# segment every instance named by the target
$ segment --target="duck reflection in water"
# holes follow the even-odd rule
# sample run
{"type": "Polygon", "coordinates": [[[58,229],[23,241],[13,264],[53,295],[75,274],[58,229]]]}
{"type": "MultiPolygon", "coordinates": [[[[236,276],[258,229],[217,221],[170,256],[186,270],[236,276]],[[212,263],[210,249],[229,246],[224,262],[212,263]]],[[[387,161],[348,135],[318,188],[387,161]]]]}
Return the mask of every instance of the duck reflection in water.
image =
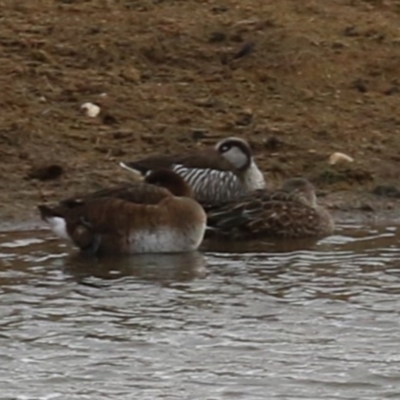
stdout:
{"type": "Polygon", "coordinates": [[[103,280],[116,280],[128,277],[134,277],[146,281],[150,281],[158,283],[163,286],[176,282],[186,282],[206,277],[208,273],[206,258],[198,251],[195,252],[164,254],[140,254],[128,256],[124,255],[114,256],[104,256],[100,258],[93,258],[81,253],[70,254],[65,260],[63,268],[65,273],[70,275],[78,282],[84,284],[88,284],[88,278],[95,278],[103,280]]]}

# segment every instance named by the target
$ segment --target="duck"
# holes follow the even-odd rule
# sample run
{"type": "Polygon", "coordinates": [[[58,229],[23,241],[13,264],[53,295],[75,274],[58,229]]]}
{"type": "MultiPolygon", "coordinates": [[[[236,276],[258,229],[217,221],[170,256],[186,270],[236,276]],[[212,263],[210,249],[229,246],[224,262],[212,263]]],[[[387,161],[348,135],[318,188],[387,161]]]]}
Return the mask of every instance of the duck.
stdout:
{"type": "Polygon", "coordinates": [[[334,230],[334,220],[328,211],[317,203],[317,199],[314,187],[310,181],[304,178],[290,178],[277,190],[257,190],[245,196],[238,200],[215,206],[208,209],[208,223],[207,236],[214,236],[227,239],[253,239],[269,237],[276,238],[295,238],[322,237],[331,235],[334,230]]]}
{"type": "Polygon", "coordinates": [[[56,236],[71,242],[83,252],[91,254],[107,254],[170,253],[187,252],[196,250],[202,242],[206,227],[206,213],[197,201],[193,200],[193,192],[181,176],[169,169],[159,169],[151,172],[144,181],[131,183],[104,189],[81,196],[72,197],[61,201],[52,207],[45,204],[37,205],[41,218],[47,223],[56,236]]]}
{"type": "Polygon", "coordinates": [[[120,166],[130,171],[143,176],[158,168],[168,168],[181,175],[193,190],[195,199],[202,205],[213,205],[236,199],[255,190],[265,188],[266,184],[264,176],[254,161],[249,143],[244,139],[236,137],[228,137],[218,142],[215,146],[183,154],[163,155],[154,155],[131,162],[120,162],[120,166]]]}

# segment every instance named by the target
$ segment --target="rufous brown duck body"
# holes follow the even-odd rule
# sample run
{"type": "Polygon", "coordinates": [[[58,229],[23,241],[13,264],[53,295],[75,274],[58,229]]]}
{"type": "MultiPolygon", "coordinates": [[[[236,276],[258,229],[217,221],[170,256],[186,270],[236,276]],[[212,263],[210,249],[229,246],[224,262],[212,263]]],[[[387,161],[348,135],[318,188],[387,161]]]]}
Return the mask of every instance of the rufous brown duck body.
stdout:
{"type": "Polygon", "coordinates": [[[157,168],[168,168],[182,176],[192,189],[196,200],[203,205],[212,205],[236,199],[255,190],[265,188],[266,184],[264,177],[254,161],[249,144],[241,138],[230,137],[218,142],[215,146],[200,151],[190,152],[185,154],[163,155],[157,155],[131,162],[119,164],[130,171],[145,175],[157,168]]]}
{"type": "Polygon", "coordinates": [[[293,178],[286,181],[280,190],[269,191],[265,190],[258,190],[235,201],[216,206],[208,210],[208,228],[207,233],[211,236],[215,236],[230,239],[253,239],[267,237],[285,238],[320,237],[332,234],[334,230],[334,221],[326,209],[318,205],[314,187],[308,180],[301,178],[293,178]]]}
{"type": "Polygon", "coordinates": [[[181,177],[172,171],[168,170],[155,170],[147,176],[145,182],[139,182],[102,190],[81,197],[77,197],[64,200],[52,208],[45,205],[38,206],[42,219],[47,222],[55,234],[62,238],[69,240],[81,250],[92,254],[105,253],[120,253],[124,254],[147,253],[163,253],[184,252],[196,250],[202,241],[206,225],[206,214],[200,205],[192,198],[192,191],[181,177]]]}

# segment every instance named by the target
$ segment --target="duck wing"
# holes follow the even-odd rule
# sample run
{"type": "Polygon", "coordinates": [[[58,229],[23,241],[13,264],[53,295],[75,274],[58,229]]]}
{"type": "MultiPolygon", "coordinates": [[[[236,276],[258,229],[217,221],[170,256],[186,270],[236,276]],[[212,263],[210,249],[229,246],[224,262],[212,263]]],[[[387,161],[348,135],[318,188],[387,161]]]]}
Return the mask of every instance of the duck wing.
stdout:
{"type": "Polygon", "coordinates": [[[103,189],[81,196],[76,196],[60,201],[59,205],[70,209],[92,200],[98,199],[111,198],[124,200],[131,203],[142,204],[156,204],[166,197],[171,196],[171,193],[166,189],[159,186],[152,185],[141,182],[136,182],[132,183],[128,183],[108,188],[103,189]]]}
{"type": "Polygon", "coordinates": [[[235,168],[213,148],[209,148],[207,149],[184,154],[162,155],[157,155],[148,157],[131,162],[121,163],[121,166],[134,172],[139,172],[144,175],[153,170],[163,168],[168,168],[175,169],[176,167],[181,168],[183,167],[189,169],[209,169],[219,171],[230,171],[235,168]]]}
{"type": "Polygon", "coordinates": [[[71,240],[81,250],[86,253],[95,254],[100,251],[118,252],[121,247],[129,246],[131,228],[142,232],[147,230],[151,231],[161,223],[164,217],[158,213],[153,214],[155,205],[134,203],[116,197],[98,197],[96,198],[87,198],[83,201],[72,202],[66,205],[60,204],[54,207],[43,205],[38,206],[42,219],[49,224],[54,233],[63,238],[71,240]]]}
{"type": "Polygon", "coordinates": [[[269,237],[298,237],[315,236],[320,233],[321,228],[320,213],[314,208],[306,205],[299,200],[295,195],[281,191],[272,192],[262,191],[258,191],[250,196],[243,198],[238,202],[233,202],[220,206],[214,207],[208,211],[208,223],[210,235],[229,237],[233,239],[246,238],[269,237]]]}

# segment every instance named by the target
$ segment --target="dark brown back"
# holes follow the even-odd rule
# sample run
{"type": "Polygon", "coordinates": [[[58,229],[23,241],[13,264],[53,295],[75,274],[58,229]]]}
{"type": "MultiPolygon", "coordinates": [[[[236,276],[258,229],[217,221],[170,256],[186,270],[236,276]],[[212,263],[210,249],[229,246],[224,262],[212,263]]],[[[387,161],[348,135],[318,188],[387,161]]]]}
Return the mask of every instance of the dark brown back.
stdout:
{"type": "Polygon", "coordinates": [[[148,171],[165,168],[171,168],[172,166],[177,164],[182,165],[188,168],[209,169],[213,169],[223,171],[229,171],[233,169],[233,166],[225,159],[213,148],[208,148],[203,150],[190,152],[185,154],[161,155],[156,155],[132,162],[127,162],[126,165],[141,172],[145,175],[148,171]]]}
{"type": "Polygon", "coordinates": [[[193,191],[186,181],[178,174],[169,169],[158,169],[152,172],[146,176],[145,181],[146,183],[160,187],[169,190],[174,196],[185,197],[193,197],[193,191]]]}

